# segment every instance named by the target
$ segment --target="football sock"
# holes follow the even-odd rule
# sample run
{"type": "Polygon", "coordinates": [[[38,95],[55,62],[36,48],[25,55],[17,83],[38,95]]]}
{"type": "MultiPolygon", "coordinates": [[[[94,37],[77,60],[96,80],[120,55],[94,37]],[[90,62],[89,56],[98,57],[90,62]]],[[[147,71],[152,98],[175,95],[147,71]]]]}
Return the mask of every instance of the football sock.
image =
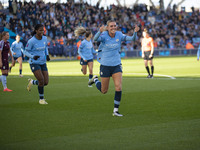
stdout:
{"type": "Polygon", "coordinates": [[[94,81],[97,88],[101,93],[101,82],[97,79],[94,80],[94,81]]]}
{"type": "Polygon", "coordinates": [[[38,80],[33,80],[32,83],[34,85],[38,85],[38,80]]]}
{"type": "Polygon", "coordinates": [[[6,77],[8,76],[5,75],[3,75],[1,76],[2,84],[5,90],[7,87],[7,81],[6,77]]]}
{"type": "Polygon", "coordinates": [[[147,65],[146,69],[149,75],[150,75],[149,67],[147,65]]]}
{"type": "Polygon", "coordinates": [[[151,66],[151,72],[153,76],[154,70],[154,66],[151,66]]]}
{"type": "Polygon", "coordinates": [[[117,112],[120,104],[121,99],[122,91],[115,91],[114,105],[114,113],[116,110],[117,112]],[[116,109],[115,110],[115,108],[116,108],[116,109]]]}
{"type": "Polygon", "coordinates": [[[38,86],[39,97],[40,99],[44,99],[44,86],[38,86]]]}
{"type": "Polygon", "coordinates": [[[22,73],[22,69],[20,69],[19,72],[20,76],[22,73]]]}
{"type": "Polygon", "coordinates": [[[93,76],[94,75],[89,74],[89,80],[91,80],[93,76]]]}

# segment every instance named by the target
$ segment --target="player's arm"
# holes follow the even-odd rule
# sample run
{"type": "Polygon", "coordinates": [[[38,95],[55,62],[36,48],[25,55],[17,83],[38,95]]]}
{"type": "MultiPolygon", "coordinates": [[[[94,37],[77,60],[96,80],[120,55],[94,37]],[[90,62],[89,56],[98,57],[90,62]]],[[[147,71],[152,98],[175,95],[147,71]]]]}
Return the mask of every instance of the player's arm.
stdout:
{"type": "Polygon", "coordinates": [[[32,42],[29,41],[31,40],[29,40],[23,52],[24,54],[25,55],[30,58],[35,59],[33,60],[37,60],[40,56],[36,55],[35,56],[29,53],[31,52],[29,52],[32,48],[32,42]]]}
{"type": "Polygon", "coordinates": [[[144,44],[142,39],[141,46],[142,54],[142,58],[144,58],[144,45],[143,47],[144,44]]]}
{"type": "Polygon", "coordinates": [[[46,46],[45,50],[46,60],[49,61],[50,61],[50,59],[48,49],[48,45],[47,47],[48,42],[46,42],[46,46]]]}
{"type": "Polygon", "coordinates": [[[102,25],[99,30],[95,35],[93,39],[94,41],[98,41],[98,42],[102,41],[102,38],[100,36],[102,32],[106,30],[106,27],[103,25],[102,25]]]}
{"type": "Polygon", "coordinates": [[[149,57],[152,57],[154,53],[154,48],[153,37],[150,44],[151,44],[151,52],[149,57]]]}
{"type": "Polygon", "coordinates": [[[9,50],[9,54],[12,59],[12,66],[15,66],[15,64],[13,56],[11,50],[9,50]]]}
{"type": "Polygon", "coordinates": [[[2,50],[0,48],[0,67],[1,69],[3,64],[2,61],[2,50]]]}
{"type": "Polygon", "coordinates": [[[15,55],[17,54],[13,51],[14,45],[15,47],[14,43],[15,42],[13,42],[10,48],[11,51],[13,55],[15,55]]]}
{"type": "Polygon", "coordinates": [[[83,56],[82,52],[84,47],[84,43],[82,41],[78,49],[78,53],[85,62],[86,60],[87,59],[83,56]]]}
{"type": "Polygon", "coordinates": [[[138,32],[140,28],[136,25],[135,26],[134,32],[132,36],[129,36],[123,35],[122,40],[125,41],[136,41],[137,33],[138,32]]]}
{"type": "Polygon", "coordinates": [[[197,52],[197,61],[199,61],[200,49],[200,44],[197,52]]]}

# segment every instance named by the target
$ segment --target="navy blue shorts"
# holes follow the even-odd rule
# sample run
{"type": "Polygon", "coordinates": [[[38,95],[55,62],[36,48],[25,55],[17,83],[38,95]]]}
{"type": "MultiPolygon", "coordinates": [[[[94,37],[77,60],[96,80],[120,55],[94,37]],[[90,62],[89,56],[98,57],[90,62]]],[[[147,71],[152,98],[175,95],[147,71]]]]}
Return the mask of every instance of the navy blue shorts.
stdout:
{"type": "Polygon", "coordinates": [[[13,57],[15,61],[20,57],[21,57],[23,56],[15,57],[13,55],[13,57]]]}
{"type": "Polygon", "coordinates": [[[103,77],[110,77],[114,74],[120,72],[122,72],[122,65],[120,64],[121,65],[113,66],[108,66],[100,65],[100,76],[103,77]]]}
{"type": "Polygon", "coordinates": [[[37,70],[46,71],[48,71],[46,64],[46,63],[42,65],[36,64],[30,64],[30,67],[32,71],[33,72],[37,70]]]}
{"type": "Polygon", "coordinates": [[[80,65],[87,65],[88,63],[89,62],[93,62],[93,59],[88,60],[85,62],[81,57],[80,61],[80,65]]]}

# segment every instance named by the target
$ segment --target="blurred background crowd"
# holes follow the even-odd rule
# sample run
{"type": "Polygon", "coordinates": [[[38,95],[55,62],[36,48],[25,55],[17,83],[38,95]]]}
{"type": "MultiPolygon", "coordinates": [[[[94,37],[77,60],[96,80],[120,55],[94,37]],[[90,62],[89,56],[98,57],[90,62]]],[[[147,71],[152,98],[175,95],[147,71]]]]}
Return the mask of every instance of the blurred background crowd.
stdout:
{"type": "MultiPolygon", "coordinates": [[[[191,8],[192,12],[186,12],[183,10],[177,12],[175,7],[171,8],[168,6],[167,11],[163,11],[151,8],[147,10],[147,5],[143,4],[137,4],[132,8],[128,8],[119,6],[111,5],[105,9],[103,8],[99,8],[99,4],[97,2],[96,6],[92,6],[87,3],[75,3],[71,2],[63,3],[45,3],[39,0],[35,2],[23,2],[14,0],[9,2],[9,12],[4,11],[0,11],[0,25],[9,29],[22,37],[24,46],[30,37],[35,25],[40,23],[45,25],[45,33],[49,40],[49,51],[52,56],[77,56],[77,42],[81,39],[77,39],[74,35],[74,31],[77,26],[82,26],[91,29],[93,34],[96,33],[101,25],[106,24],[107,20],[111,19],[116,20],[119,30],[128,35],[133,35],[135,23],[141,28],[137,35],[138,40],[135,42],[124,42],[122,45],[122,51],[132,51],[136,49],[139,50],[141,46],[142,31],[144,27],[148,29],[150,34],[154,40],[154,45],[155,49],[161,49],[194,48],[198,47],[200,36],[200,12],[191,8]]],[[[99,44],[94,43],[95,48],[97,48],[99,44]]],[[[2,4],[0,2],[0,9],[3,10],[2,4]]]]}

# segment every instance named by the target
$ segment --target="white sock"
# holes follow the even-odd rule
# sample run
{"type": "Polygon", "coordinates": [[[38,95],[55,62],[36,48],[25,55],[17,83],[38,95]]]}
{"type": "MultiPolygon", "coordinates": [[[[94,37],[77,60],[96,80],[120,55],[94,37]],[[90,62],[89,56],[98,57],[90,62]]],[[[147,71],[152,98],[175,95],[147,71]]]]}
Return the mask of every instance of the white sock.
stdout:
{"type": "Polygon", "coordinates": [[[118,110],[118,108],[114,108],[113,112],[117,112],[118,110]]]}

